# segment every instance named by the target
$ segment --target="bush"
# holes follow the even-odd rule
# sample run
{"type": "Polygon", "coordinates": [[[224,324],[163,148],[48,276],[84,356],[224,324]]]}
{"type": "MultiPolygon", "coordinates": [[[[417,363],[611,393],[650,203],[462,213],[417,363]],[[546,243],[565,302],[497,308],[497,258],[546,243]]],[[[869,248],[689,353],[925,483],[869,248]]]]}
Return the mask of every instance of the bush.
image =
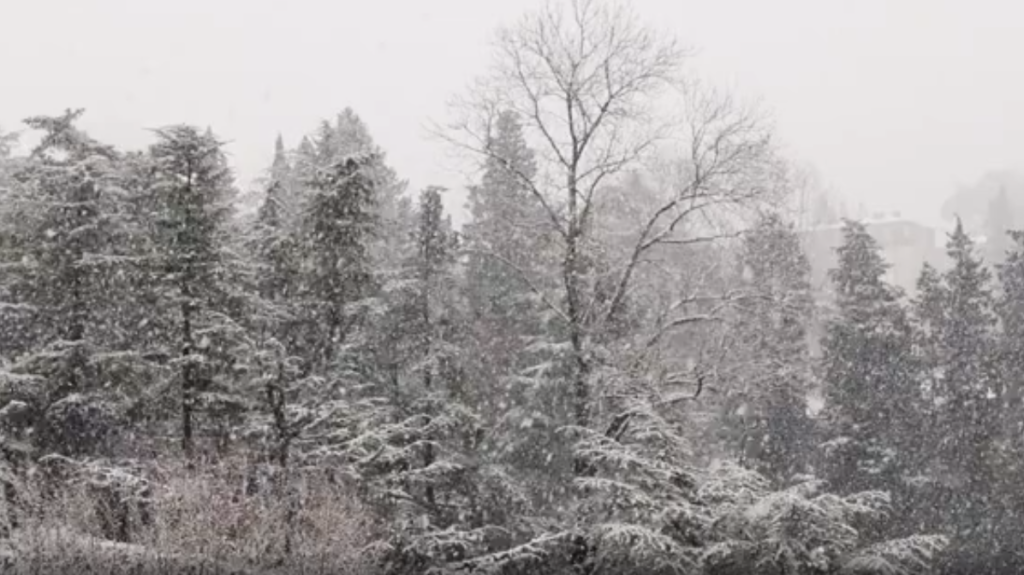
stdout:
{"type": "Polygon", "coordinates": [[[65,460],[71,465],[70,480],[57,488],[44,489],[45,482],[21,482],[18,500],[25,520],[0,549],[3,572],[44,573],[68,572],[125,573],[182,573],[201,568],[203,573],[298,572],[337,575],[372,572],[375,556],[367,551],[376,529],[371,515],[341,486],[331,484],[319,475],[296,473],[286,482],[280,473],[255,494],[246,493],[247,468],[239,458],[190,469],[180,461],[164,460],[145,469],[145,477],[138,477],[139,469],[120,468],[122,483],[132,483],[124,477],[145,480],[149,488],[144,499],[128,489],[114,489],[110,480],[114,468],[109,462],[65,460]],[[130,525],[130,543],[112,541],[109,526],[113,518],[130,525]]]}

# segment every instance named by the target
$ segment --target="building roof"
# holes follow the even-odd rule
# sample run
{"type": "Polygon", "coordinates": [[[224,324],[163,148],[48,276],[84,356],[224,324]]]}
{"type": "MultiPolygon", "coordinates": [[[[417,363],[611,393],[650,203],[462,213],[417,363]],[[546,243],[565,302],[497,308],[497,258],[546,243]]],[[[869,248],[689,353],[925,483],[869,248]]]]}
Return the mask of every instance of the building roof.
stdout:
{"type": "MultiPolygon", "coordinates": [[[[908,218],[901,217],[898,213],[888,216],[883,215],[869,218],[853,219],[868,228],[878,226],[898,224],[908,225],[921,228],[928,228],[929,226],[908,218]]],[[[828,231],[842,229],[846,222],[840,221],[833,223],[807,227],[800,231],[804,233],[811,233],[821,231],[828,231]]]]}

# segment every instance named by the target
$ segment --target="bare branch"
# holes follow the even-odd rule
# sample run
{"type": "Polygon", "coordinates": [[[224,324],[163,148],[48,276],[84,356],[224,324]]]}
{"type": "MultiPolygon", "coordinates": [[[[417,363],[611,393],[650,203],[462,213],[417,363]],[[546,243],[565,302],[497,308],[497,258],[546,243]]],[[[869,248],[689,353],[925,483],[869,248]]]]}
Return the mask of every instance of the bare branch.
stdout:
{"type": "Polygon", "coordinates": [[[550,301],[541,289],[531,280],[523,269],[507,258],[496,253],[484,250],[480,250],[467,248],[462,248],[461,252],[467,254],[477,254],[492,258],[500,262],[517,273],[527,286],[541,299],[544,304],[566,322],[570,320],[565,311],[550,301]]]}

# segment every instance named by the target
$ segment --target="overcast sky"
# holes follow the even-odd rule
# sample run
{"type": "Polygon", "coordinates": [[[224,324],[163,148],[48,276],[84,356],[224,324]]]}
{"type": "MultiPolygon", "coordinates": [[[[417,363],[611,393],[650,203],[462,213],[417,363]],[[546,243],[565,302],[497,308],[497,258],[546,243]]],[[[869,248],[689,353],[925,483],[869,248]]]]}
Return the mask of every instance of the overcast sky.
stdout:
{"type": "MultiPolygon", "coordinates": [[[[350,105],[362,116],[398,171],[416,188],[435,183],[461,188],[465,178],[451,170],[442,145],[425,137],[425,122],[443,118],[445,102],[488,64],[487,42],[495,29],[537,3],[531,0],[0,0],[0,127],[15,130],[26,115],[56,113],[70,106],[88,109],[82,125],[100,139],[133,149],[151,141],[145,129],[180,122],[208,125],[232,143],[230,151],[241,182],[248,182],[269,164],[275,135],[280,131],[290,146],[323,119],[350,105]]],[[[931,220],[958,182],[971,183],[987,170],[1024,165],[1024,2],[1005,0],[635,0],[639,14],[699,50],[693,65],[705,76],[762,100],[771,110],[790,155],[815,166],[826,182],[856,203],[931,220]]]]}

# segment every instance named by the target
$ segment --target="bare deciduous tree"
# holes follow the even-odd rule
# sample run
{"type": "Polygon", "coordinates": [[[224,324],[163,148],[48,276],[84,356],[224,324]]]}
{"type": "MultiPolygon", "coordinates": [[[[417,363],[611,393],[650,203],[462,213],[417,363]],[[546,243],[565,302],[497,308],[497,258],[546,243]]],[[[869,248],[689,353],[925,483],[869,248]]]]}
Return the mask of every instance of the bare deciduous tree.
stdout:
{"type": "MultiPolygon", "coordinates": [[[[588,426],[590,419],[592,361],[588,350],[593,337],[605,329],[629,295],[639,269],[660,246],[701,243],[721,236],[721,229],[690,223],[707,219],[714,210],[746,204],[768,193],[774,178],[770,134],[758,117],[728,98],[685,81],[681,72],[686,54],[672,38],[663,37],[641,24],[626,6],[595,0],[572,0],[567,3],[552,3],[498,33],[494,66],[467,97],[456,102],[457,120],[439,135],[462,150],[505,165],[532,193],[562,246],[559,315],[566,322],[571,352],[575,425],[588,426]],[[586,263],[588,249],[594,245],[595,211],[611,207],[599,197],[624,172],[643,168],[649,159],[667,150],[680,155],[670,189],[659,195],[658,205],[647,207],[621,263],[611,270],[610,292],[599,298],[586,263]],[[519,173],[489,145],[492,124],[499,113],[510,110],[518,114],[537,153],[539,167],[536,175],[519,173]]],[[[662,327],[685,325],[688,319],[669,318],[662,327]]]]}

